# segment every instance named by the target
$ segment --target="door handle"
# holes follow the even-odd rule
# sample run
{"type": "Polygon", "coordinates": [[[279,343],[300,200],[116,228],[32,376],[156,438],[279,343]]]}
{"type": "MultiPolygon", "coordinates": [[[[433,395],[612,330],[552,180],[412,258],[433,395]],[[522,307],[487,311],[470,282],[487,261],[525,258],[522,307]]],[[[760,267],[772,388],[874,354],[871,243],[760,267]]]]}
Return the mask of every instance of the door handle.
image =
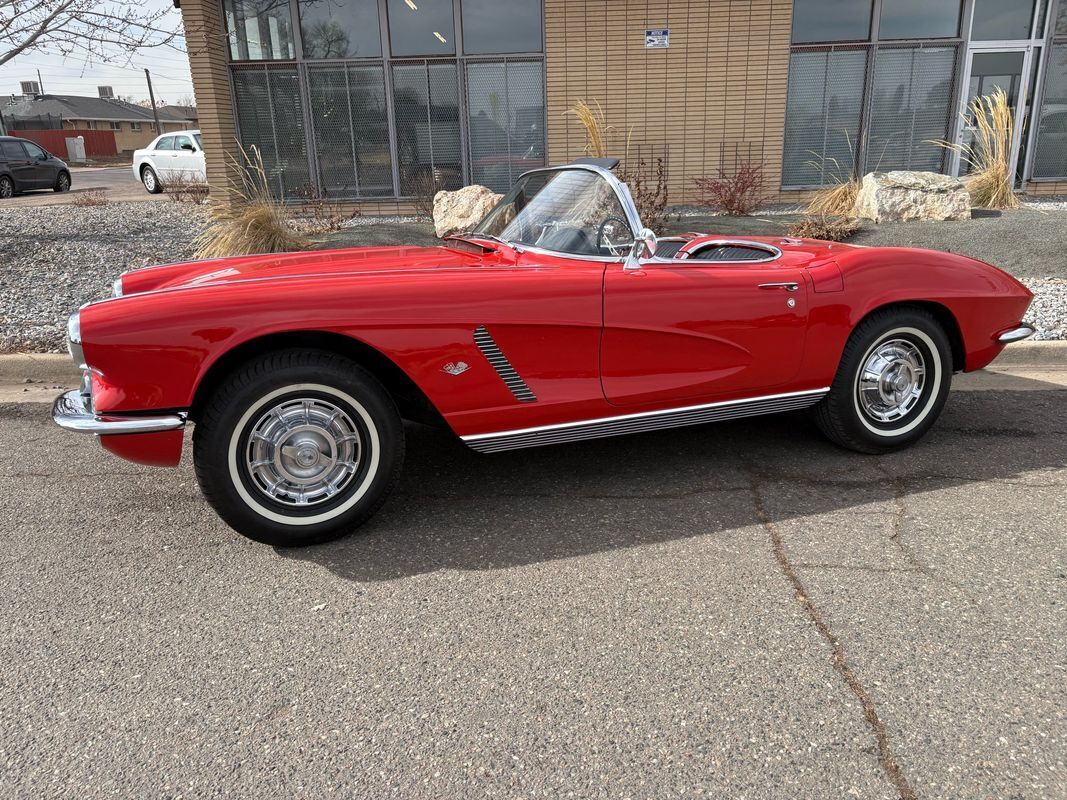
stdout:
{"type": "Polygon", "coordinates": [[[784,289],[788,292],[795,292],[798,288],[798,282],[774,282],[772,283],[767,283],[759,284],[757,288],[766,289],[775,289],[780,288],[784,289]]]}

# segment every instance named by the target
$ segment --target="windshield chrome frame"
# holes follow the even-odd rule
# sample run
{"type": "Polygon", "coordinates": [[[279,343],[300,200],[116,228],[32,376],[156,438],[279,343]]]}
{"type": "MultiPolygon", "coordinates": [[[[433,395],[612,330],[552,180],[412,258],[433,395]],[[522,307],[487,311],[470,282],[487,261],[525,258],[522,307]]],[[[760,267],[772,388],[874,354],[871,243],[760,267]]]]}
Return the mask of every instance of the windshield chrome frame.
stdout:
{"type": "MultiPolygon", "coordinates": [[[[575,163],[558,166],[551,166],[536,168],[520,174],[516,180],[515,184],[531,175],[547,172],[561,172],[567,170],[580,170],[594,173],[602,177],[612,189],[620,203],[635,242],[643,228],[638,212],[627,185],[609,170],[590,164],[575,163]]],[[[586,256],[564,253],[539,247],[525,243],[516,244],[509,241],[508,244],[514,247],[519,245],[526,250],[553,255],[599,261],[622,262],[626,257],[586,256]]],[[[477,232],[470,236],[477,237],[477,232]]]]}

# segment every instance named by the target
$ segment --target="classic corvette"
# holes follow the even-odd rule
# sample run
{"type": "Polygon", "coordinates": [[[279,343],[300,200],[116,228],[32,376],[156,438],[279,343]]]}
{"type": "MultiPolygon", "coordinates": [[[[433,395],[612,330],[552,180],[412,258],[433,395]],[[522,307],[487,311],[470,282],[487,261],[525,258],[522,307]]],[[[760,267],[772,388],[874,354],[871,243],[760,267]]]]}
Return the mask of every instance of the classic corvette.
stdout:
{"type": "Polygon", "coordinates": [[[441,423],[474,450],[489,453],[806,408],[831,441],[862,453],[882,453],[912,444],[931,427],[945,404],[953,372],[980,370],[1008,344],[1034,333],[1022,320],[1033,296],[1021,283],[993,266],[960,255],[902,248],[873,248],[777,237],[727,238],[697,233],[659,238],[643,227],[630,192],[612,173],[613,160],[585,159],[568,165],[527,171],[472,233],[447,239],[438,247],[381,247],[227,258],[134,270],[116,280],[113,298],[88,304],[69,318],[70,353],[83,370],[82,388],[57,397],[52,416],[61,427],[97,434],[104,449],[135,462],[169,467],[179,463],[185,426],[193,421],[193,460],[203,494],[226,522],[249,538],[283,547],[324,541],[351,532],[379,508],[398,479],[405,451],[403,419],[441,423]]]}

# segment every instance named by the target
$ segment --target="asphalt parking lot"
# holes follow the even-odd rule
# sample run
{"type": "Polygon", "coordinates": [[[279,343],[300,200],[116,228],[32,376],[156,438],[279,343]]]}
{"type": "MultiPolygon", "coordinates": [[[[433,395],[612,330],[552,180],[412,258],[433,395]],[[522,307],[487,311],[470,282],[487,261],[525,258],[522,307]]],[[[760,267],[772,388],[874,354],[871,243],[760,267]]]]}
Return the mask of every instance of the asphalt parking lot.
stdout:
{"type": "Polygon", "coordinates": [[[98,167],[71,167],[72,178],[71,191],[64,193],[55,193],[51,189],[27,191],[15,197],[4,200],[1,207],[60,205],[74,202],[79,196],[87,192],[101,192],[109,202],[124,201],[138,201],[143,202],[167,200],[166,195],[150,195],[134,176],[130,164],[120,166],[98,167]]]}
{"type": "Polygon", "coordinates": [[[875,458],[843,452],[823,441],[800,414],[490,456],[477,455],[441,432],[412,426],[402,486],[362,535],[308,550],[281,551],[249,543],[222,526],[198,495],[188,457],[176,472],[141,468],[110,457],[94,441],[54,429],[42,403],[0,404],[0,491],[3,495],[0,564],[0,797],[433,797],[1053,798],[1065,796],[1067,437],[1063,387],[1039,380],[980,383],[984,391],[955,391],[934,433],[911,451],[875,458]]]}

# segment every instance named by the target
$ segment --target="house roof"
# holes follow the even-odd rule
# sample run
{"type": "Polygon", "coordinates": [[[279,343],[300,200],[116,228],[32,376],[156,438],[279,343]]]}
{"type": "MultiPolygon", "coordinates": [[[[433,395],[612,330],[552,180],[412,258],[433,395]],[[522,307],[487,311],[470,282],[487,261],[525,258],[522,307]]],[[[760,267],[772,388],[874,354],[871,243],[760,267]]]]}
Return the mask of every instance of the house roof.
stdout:
{"type": "MultiPolygon", "coordinates": [[[[197,110],[195,106],[168,105],[158,108],[158,113],[161,121],[197,121],[198,117],[197,110]]],[[[149,116],[151,116],[151,112],[148,108],[149,116]]]]}
{"type": "Polygon", "coordinates": [[[46,115],[56,116],[62,119],[142,122],[154,120],[151,109],[131,104],[121,100],[69,95],[43,94],[33,98],[17,101],[3,109],[4,115],[14,119],[27,118],[35,118],[46,115]]]}

